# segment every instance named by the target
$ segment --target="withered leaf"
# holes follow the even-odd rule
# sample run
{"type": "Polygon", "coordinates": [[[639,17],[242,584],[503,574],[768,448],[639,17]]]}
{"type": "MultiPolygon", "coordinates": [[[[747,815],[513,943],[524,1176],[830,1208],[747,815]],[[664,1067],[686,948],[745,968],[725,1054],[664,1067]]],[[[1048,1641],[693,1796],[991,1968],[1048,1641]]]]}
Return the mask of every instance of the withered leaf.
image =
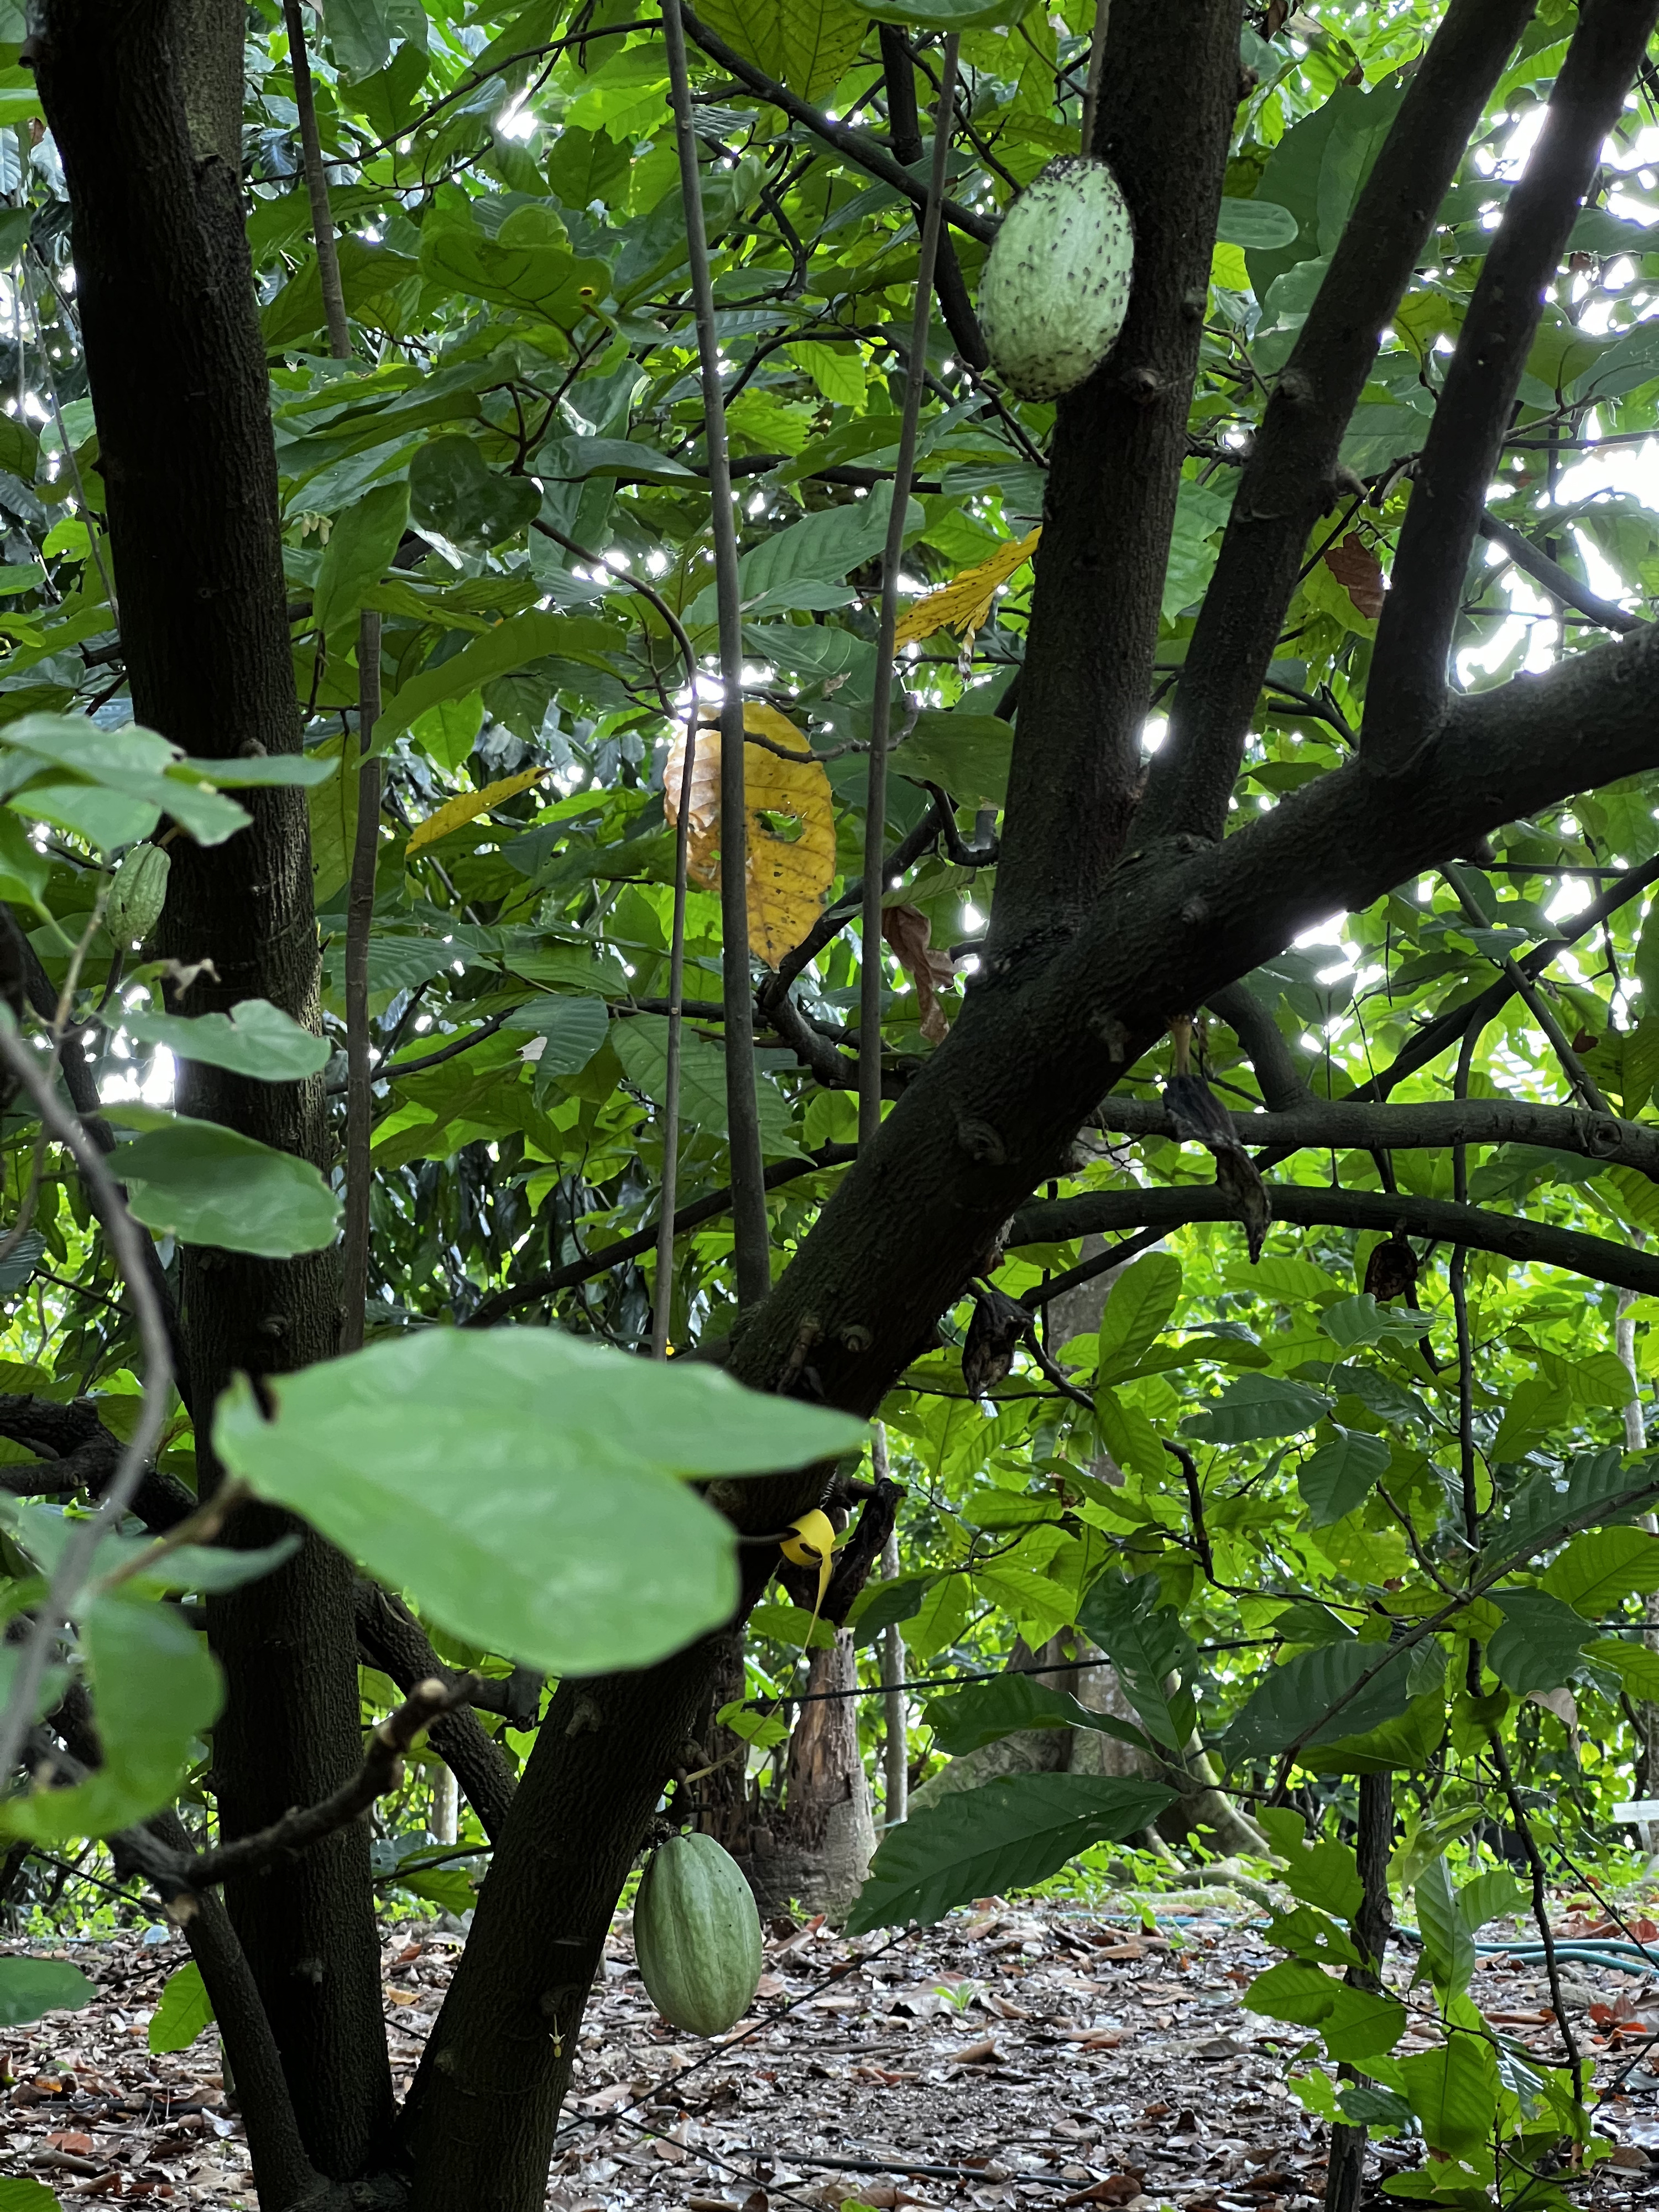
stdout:
{"type": "Polygon", "coordinates": [[[1368,619],[1376,619],[1382,614],[1385,595],[1383,574],[1377,556],[1358,532],[1349,532],[1339,545],[1328,549],[1323,556],[1328,569],[1345,588],[1357,612],[1368,619]]]}
{"type": "Polygon", "coordinates": [[[983,1397],[1009,1374],[1016,1349],[1031,1328],[1031,1312],[1018,1301],[994,1289],[975,1291],[975,1310],[963,1351],[962,1369],[964,1382],[974,1397],[983,1397]]]}
{"type": "Polygon", "coordinates": [[[1396,1229],[1389,1238],[1374,1248],[1368,1260],[1362,1289],[1382,1304],[1413,1290],[1418,1279],[1418,1263],[1414,1251],[1401,1230],[1396,1229]]]}
{"type": "Polygon", "coordinates": [[[915,986],[921,1036],[930,1043],[939,1044],[948,1033],[949,1024],[937,993],[954,981],[955,965],[948,951],[930,948],[931,925],[928,917],[914,907],[901,904],[883,909],[883,935],[915,986]]]}
{"type": "Polygon", "coordinates": [[[1217,1185],[1228,1194],[1245,1230],[1249,1255],[1252,1264],[1258,1261],[1273,1216],[1269,1194],[1253,1161],[1242,1151],[1217,1153],[1217,1185]]]}

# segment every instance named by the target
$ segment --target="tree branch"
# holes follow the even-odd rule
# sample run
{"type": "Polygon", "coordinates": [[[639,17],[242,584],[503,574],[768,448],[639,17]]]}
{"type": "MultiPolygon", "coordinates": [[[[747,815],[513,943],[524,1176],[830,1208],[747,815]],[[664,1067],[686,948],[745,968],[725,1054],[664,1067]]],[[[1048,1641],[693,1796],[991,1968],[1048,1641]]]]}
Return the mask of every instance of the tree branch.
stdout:
{"type": "Polygon", "coordinates": [[[1169,733],[1152,761],[1134,836],[1144,842],[1183,830],[1219,839],[1255,704],[1303,565],[1310,528],[1334,500],[1340,444],[1389,316],[1407,285],[1490,92],[1534,8],[1534,0],[1453,0],[1416,73],[1341,237],[1311,311],[1271,398],[1237,493],[1224,542],[1170,708],[1169,733]]]}
{"type": "MultiPolygon", "coordinates": [[[[359,1577],[354,1590],[357,1639],[368,1662],[383,1672],[406,1694],[427,1680],[437,1679],[458,1689],[465,1680],[472,1685],[468,1704],[478,1700],[485,1686],[475,1677],[465,1677],[443,1666],[417,1620],[395,1595],[376,1583],[359,1577]]],[[[503,1826],[513,1796],[514,1779],[497,1746],[466,1705],[459,1705],[432,1720],[428,1741],[451,1769],[492,1842],[503,1826]]]]}
{"type": "Polygon", "coordinates": [[[1481,537],[1501,546],[1509,554],[1510,561],[1560,603],[1582,613],[1601,627],[1625,635],[1642,626],[1643,617],[1604,599],[1559,563],[1534,545],[1518,529],[1489,513],[1484,513],[1477,527],[1481,537]]]}
{"type": "MultiPolygon", "coordinates": [[[[1276,1182],[1268,1186],[1275,1222],[1299,1227],[1328,1226],[1407,1233],[1499,1255],[1520,1263],[1557,1266],[1589,1278],[1650,1294],[1659,1291],[1659,1256],[1577,1231],[1404,1193],[1377,1193],[1276,1182]]],[[[1226,1193],[1214,1184],[1094,1192],[1024,1206],[1014,1217],[1007,1239],[1011,1248],[1146,1226],[1168,1231],[1190,1223],[1237,1220],[1237,1209],[1226,1193]]],[[[1119,1263],[1122,1255],[1109,1250],[1023,1294],[1024,1304],[1045,1303],[1119,1263]]]]}
{"type": "Polygon", "coordinates": [[[993,974],[1030,945],[1051,943],[1089,911],[1122,846],[1141,778],[1141,732],[1152,686],[1164,574],[1182,464],[1224,167],[1238,93],[1239,4],[1176,5],[1170,0],[1114,0],[1093,152],[1109,161],[1134,222],[1135,270],[1127,315],[1114,351],[1084,386],[1060,399],[1044,510],[987,961],[993,974]],[[1182,129],[1170,129],[1170,90],[1181,87],[1182,129]]]}
{"type": "MultiPolygon", "coordinates": [[[[42,1455],[37,1462],[0,1467],[0,1486],[15,1496],[64,1496],[82,1488],[98,1497],[115,1474],[124,1449],[120,1439],[103,1425],[91,1400],[79,1399],[65,1403],[27,1395],[0,1395],[0,1435],[42,1455]]],[[[195,1512],[197,1502],[182,1481],[150,1466],[131,1501],[132,1509],[154,1534],[163,1534],[195,1512]]]]}
{"type": "Polygon", "coordinates": [[[185,1925],[194,1910],[198,1895],[229,1880],[260,1873],[281,1859],[295,1856],[365,1813],[378,1797],[401,1785],[404,1757],[423,1729],[465,1702],[472,1684],[468,1677],[454,1686],[435,1678],[422,1683],[371,1734],[361,1770],[340,1788],[313,1806],[293,1810],[269,1826],[204,1852],[182,1853],[163,1844],[149,1830],[125,1831],[123,1840],[133,1863],[157,1890],[173,1918],[185,1925]]]}
{"type": "MultiPolygon", "coordinates": [[[[920,211],[926,204],[926,187],[865,132],[834,120],[801,100],[727,45],[689,8],[682,6],[681,15],[688,35],[707,55],[768,103],[775,106],[836,151],[905,198],[920,211]]],[[[968,235],[988,245],[998,228],[995,217],[981,215],[947,198],[941,203],[944,219],[968,235]]]]}
{"type": "MultiPolygon", "coordinates": [[[[1300,1149],[1413,1150],[1462,1144],[1541,1146],[1573,1152],[1607,1165],[1626,1165],[1659,1182],[1659,1127],[1566,1108],[1502,1097],[1421,1102],[1391,1106],[1351,1099],[1327,1101],[1310,1097],[1286,1110],[1228,1115],[1242,1144],[1269,1148],[1274,1162],[1300,1149]]],[[[1136,1137],[1180,1137],[1161,1101],[1132,1099],[1114,1095],[1102,1103],[1095,1120],[1103,1130],[1136,1137]]]]}
{"type": "MultiPolygon", "coordinates": [[[[477,1328],[490,1327],[508,1313],[572,1287],[656,1249],[657,1230],[654,1224],[579,1260],[547,1272],[520,1284],[508,1285],[485,1300],[463,1325],[477,1328]]],[[[857,1146],[830,1144],[808,1158],[787,1159],[769,1164],[765,1170],[765,1186],[769,1190],[800,1176],[851,1163],[857,1156],[857,1146]]],[[[674,1218],[676,1236],[727,1212],[732,1201],[730,1187],[724,1187],[678,1209],[674,1218]]]]}
{"type": "Polygon", "coordinates": [[[1543,303],[1607,135],[1616,121],[1659,13],[1659,0],[1584,0],[1575,33],[1552,93],[1539,140],[1510,195],[1477,282],[1418,467],[1378,630],[1362,732],[1362,750],[1374,769],[1395,773],[1418,757],[1445,711],[1446,673],[1467,567],[1543,303]]]}
{"type": "Polygon", "coordinates": [[[1309,1103],[1314,1095],[1302,1075],[1291,1048],[1270,1012],[1242,980],[1209,995],[1207,1006],[1233,1030],[1247,1054],[1268,1109],[1285,1112],[1309,1103]]]}
{"type": "MultiPolygon", "coordinates": [[[[895,155],[908,172],[921,163],[924,152],[915,90],[914,61],[905,33],[893,25],[882,24],[878,27],[887,94],[889,129],[895,155]]],[[[949,233],[944,233],[938,244],[934,287],[943,316],[962,359],[976,370],[988,366],[988,350],[949,233]]]]}

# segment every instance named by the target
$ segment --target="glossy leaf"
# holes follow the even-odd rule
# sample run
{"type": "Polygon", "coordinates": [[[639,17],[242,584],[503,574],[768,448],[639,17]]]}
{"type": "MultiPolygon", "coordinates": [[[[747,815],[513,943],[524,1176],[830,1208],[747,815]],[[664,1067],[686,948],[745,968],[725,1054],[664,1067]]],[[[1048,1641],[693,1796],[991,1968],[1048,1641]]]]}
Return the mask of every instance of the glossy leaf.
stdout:
{"type": "Polygon", "coordinates": [[[856,1449],[863,1425],[823,1409],[747,1392],[708,1365],[646,1363],[550,1328],[423,1331],[267,1383],[276,1413],[267,1420],[245,1384],[222,1400],[214,1432],[219,1455],[267,1497],[295,1510],[382,1578],[406,1589],[453,1635],[559,1674],[648,1664],[726,1617],[737,1596],[732,1528],[677,1477],[757,1474],[856,1449]]]}

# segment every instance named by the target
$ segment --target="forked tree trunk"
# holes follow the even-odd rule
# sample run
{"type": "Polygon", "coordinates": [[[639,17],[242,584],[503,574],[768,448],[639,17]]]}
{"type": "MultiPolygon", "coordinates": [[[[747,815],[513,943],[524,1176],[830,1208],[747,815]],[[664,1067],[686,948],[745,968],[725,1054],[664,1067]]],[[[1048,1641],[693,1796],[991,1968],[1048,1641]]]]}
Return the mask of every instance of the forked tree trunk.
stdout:
{"type": "MultiPolygon", "coordinates": [[[[71,193],[77,291],[135,715],[197,757],[293,753],[301,741],[288,635],[269,388],[244,229],[240,178],[243,9],[232,0],[161,0],[112,9],[85,0],[46,0],[30,52],[71,193]]],[[[301,1856],[229,1888],[227,1900],[276,2031],[308,2154],[326,2174],[359,2172],[385,2132],[392,2106],[365,1827],[355,1823],[301,1856]]],[[[228,1701],[214,1736],[215,1781],[224,1835],[235,1836],[329,1793],[361,1764],[351,1566],[308,1534],[287,1566],[210,1605],[210,1636],[227,1675],[228,1701]]],[[[211,850],[177,837],[161,947],[182,960],[212,959],[219,980],[198,981],[179,1009],[192,1015],[261,996],[316,1029],[317,954],[306,806],[298,791],[246,793],[253,826],[211,850]]],[[[211,1407],[234,1372],[286,1372],[331,1354],[337,1344],[336,1266],[329,1252],[288,1263],[191,1249],[183,1261],[184,1322],[203,1488],[218,1480],[208,1443],[211,1407]]],[[[330,1147],[320,1082],[263,1085],[182,1061],[179,1107],[326,1165],[330,1147]]],[[[266,1544],[291,1524],[264,1508],[238,1515],[228,1540],[266,1544]]]]}
{"type": "Polygon", "coordinates": [[[763,1808],[750,1822],[745,1868],[763,1917],[796,1905],[809,1912],[843,1915],[861,1887],[875,1847],[873,1814],[859,1740],[857,1698],[845,1694],[856,1685],[856,1663],[851,1632],[842,1629],[831,1649],[812,1650],[800,1713],[790,1739],[784,1800],[781,1807],[763,1808]]]}

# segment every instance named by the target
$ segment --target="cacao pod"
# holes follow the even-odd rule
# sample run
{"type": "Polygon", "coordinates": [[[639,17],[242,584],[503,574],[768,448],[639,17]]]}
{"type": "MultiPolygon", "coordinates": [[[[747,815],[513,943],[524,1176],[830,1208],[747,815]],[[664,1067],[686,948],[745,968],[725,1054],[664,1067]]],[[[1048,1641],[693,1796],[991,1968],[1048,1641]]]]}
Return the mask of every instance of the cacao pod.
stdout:
{"type": "Polygon", "coordinates": [[[676,2027],[703,2037],[720,2033],[741,2018],[752,2000],[763,1970],[763,1936],[752,1892],[734,1859],[710,1835],[684,1832],[672,1838],[655,1853],[644,1873],[636,1898],[633,1929],[636,1959],[647,1993],[663,2017],[676,2027]]]}
{"type": "Polygon", "coordinates": [[[163,911],[171,863],[169,853],[146,842],[132,846],[117,866],[105,906],[105,923],[111,939],[124,946],[149,939],[163,911]]]}
{"type": "Polygon", "coordinates": [[[1048,162],[1007,211],[988,257],[980,293],[979,316],[993,364],[1018,397],[1031,400],[1049,400],[1083,384],[1111,351],[1127,313],[1133,270],[1133,230],[1128,210],[1109,165],[1089,156],[1060,156],[1048,162]]]}

